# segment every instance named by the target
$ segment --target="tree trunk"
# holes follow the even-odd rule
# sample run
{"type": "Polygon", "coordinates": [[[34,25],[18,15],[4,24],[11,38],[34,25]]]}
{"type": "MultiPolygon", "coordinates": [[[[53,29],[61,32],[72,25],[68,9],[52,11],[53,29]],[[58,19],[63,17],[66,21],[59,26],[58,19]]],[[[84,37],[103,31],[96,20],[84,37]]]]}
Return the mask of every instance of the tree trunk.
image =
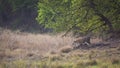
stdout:
{"type": "Polygon", "coordinates": [[[110,33],[113,32],[113,28],[112,24],[109,20],[108,18],[103,15],[99,13],[96,13],[96,15],[98,15],[102,20],[103,21],[105,22],[103,23],[109,27],[108,33],[109,31],[110,33]]]}
{"type": "Polygon", "coordinates": [[[92,1],[94,0],[89,0],[89,7],[92,8],[96,15],[98,15],[101,19],[101,20],[105,22],[103,22],[105,26],[106,25],[107,25],[109,29],[108,32],[111,33],[112,33],[114,29],[113,28],[112,24],[107,17],[106,17],[95,8],[96,4],[92,1]]]}

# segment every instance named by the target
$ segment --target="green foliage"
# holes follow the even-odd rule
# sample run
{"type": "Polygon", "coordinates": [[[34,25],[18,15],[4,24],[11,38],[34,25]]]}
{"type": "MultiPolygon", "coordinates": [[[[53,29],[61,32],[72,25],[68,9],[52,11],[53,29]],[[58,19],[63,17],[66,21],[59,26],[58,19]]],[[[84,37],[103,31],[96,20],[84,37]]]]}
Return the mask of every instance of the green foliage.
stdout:
{"type": "Polygon", "coordinates": [[[120,29],[119,27],[120,25],[118,24],[120,21],[120,13],[119,15],[120,8],[119,10],[120,4],[119,6],[120,1],[118,0],[105,0],[107,1],[103,0],[58,0],[60,1],[52,0],[53,1],[49,0],[41,0],[40,2],[39,0],[38,7],[38,15],[37,19],[40,24],[45,26],[47,28],[51,28],[58,32],[61,31],[65,31],[69,29],[70,27],[71,29],[73,25],[76,24],[72,30],[78,32],[82,33],[86,33],[90,31],[96,32],[100,31],[101,27],[104,31],[104,29],[108,30],[108,28],[110,28],[108,24],[101,26],[101,25],[106,23],[106,22],[100,15],[100,14],[107,18],[110,22],[109,24],[113,25],[114,28],[119,29],[120,29]],[[106,28],[103,27],[106,26],[106,28]]]}
{"type": "Polygon", "coordinates": [[[68,0],[58,0],[60,1],[52,0],[53,1],[49,0],[45,0],[47,1],[44,0],[42,2],[41,0],[38,4],[38,10],[39,8],[38,12],[38,16],[37,19],[40,23],[41,24],[45,26],[47,28],[52,28],[56,30],[57,31],[59,29],[61,31],[66,29],[67,27],[66,28],[67,24],[66,22],[65,24],[66,19],[64,15],[66,15],[67,11],[69,8],[69,4],[68,0]],[[62,28],[63,27],[65,28],[62,28]]]}
{"type": "MultiPolygon", "coordinates": [[[[73,32],[77,32],[85,34],[92,31],[93,32],[97,32],[105,30],[107,31],[111,28],[118,31],[120,30],[120,24],[119,26],[120,20],[120,0],[1,0],[0,5],[0,12],[1,18],[0,20],[2,20],[2,18],[6,20],[7,18],[9,19],[12,15],[14,16],[17,12],[23,14],[21,13],[28,12],[32,12],[33,9],[34,11],[36,6],[38,9],[38,14],[37,18],[36,18],[39,23],[47,28],[51,28],[52,29],[56,32],[65,31],[70,29],[71,27],[73,32]],[[30,10],[32,11],[29,11],[30,10]],[[102,25],[103,24],[105,25],[102,25]]],[[[30,15],[29,13],[27,14],[30,15]]]]}

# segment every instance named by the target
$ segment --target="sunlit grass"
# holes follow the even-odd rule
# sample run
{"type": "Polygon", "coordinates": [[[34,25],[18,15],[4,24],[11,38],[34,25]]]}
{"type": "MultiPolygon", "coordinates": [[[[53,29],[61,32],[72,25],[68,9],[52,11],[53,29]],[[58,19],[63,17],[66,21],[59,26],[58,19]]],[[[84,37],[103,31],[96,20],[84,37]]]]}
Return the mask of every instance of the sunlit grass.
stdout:
{"type": "Polygon", "coordinates": [[[107,60],[102,61],[104,60],[100,61],[102,60],[79,60],[78,58],[79,62],[76,62],[72,61],[74,62],[59,61],[49,60],[49,59],[45,61],[34,61],[22,60],[18,60],[10,62],[4,62],[0,64],[0,68],[119,68],[120,66],[120,60],[118,60],[118,62],[114,64],[111,62],[113,61],[107,60]]]}

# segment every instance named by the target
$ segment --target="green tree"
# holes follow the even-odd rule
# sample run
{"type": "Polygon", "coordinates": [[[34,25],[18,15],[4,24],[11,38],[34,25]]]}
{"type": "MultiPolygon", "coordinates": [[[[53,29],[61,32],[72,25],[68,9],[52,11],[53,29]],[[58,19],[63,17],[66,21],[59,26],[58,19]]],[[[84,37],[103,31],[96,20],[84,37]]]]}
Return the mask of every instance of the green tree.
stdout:
{"type": "Polygon", "coordinates": [[[38,5],[38,10],[39,8],[38,12],[38,16],[37,19],[40,23],[41,24],[45,26],[47,28],[53,28],[55,31],[59,31],[57,30],[62,31],[66,29],[68,28],[66,27],[64,27],[68,25],[68,24],[64,22],[66,21],[67,23],[66,18],[68,16],[64,16],[69,13],[68,11],[70,7],[70,3],[68,1],[60,0],[41,0],[38,5]],[[62,28],[63,27],[65,28],[62,28]]]}
{"type": "Polygon", "coordinates": [[[60,1],[52,0],[41,0],[38,4],[38,15],[37,20],[38,20],[40,24],[44,25],[45,27],[54,29],[56,31],[63,31],[71,29],[72,30],[76,32],[85,33],[93,31],[94,32],[102,30],[100,29],[105,30],[111,32],[115,29],[119,29],[120,28],[115,26],[120,26],[118,23],[120,22],[120,12],[119,14],[120,8],[119,10],[120,4],[120,0],[58,0],[60,1]]]}

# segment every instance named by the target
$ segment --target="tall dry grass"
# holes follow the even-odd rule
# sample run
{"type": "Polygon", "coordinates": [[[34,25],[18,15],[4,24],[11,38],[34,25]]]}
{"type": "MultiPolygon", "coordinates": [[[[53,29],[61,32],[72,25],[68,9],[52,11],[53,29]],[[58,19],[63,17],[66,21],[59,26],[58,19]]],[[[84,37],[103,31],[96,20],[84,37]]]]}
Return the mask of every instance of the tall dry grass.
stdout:
{"type": "MultiPolygon", "coordinates": [[[[17,31],[13,31],[6,29],[1,29],[0,27],[0,68],[119,68],[120,66],[120,47],[120,43],[114,43],[114,48],[112,43],[111,45],[102,47],[87,49],[82,49],[72,50],[71,52],[71,47],[70,47],[74,39],[73,37],[61,37],[61,34],[57,35],[39,34],[34,34],[28,33],[17,31]],[[62,51],[60,52],[57,51],[62,51]]],[[[102,42],[102,40],[98,39],[92,39],[91,42],[93,43],[102,42]]]]}
{"type": "Polygon", "coordinates": [[[22,32],[18,31],[20,30],[16,31],[12,31],[7,29],[0,29],[0,49],[3,54],[4,51],[5,55],[8,55],[10,57],[25,58],[26,55],[31,56],[35,55],[38,56],[44,55],[49,52],[52,51],[53,51],[57,52],[61,47],[66,46],[70,46],[72,43],[74,39],[75,38],[69,37],[61,37],[61,35],[54,35],[54,36],[46,34],[34,34],[22,32]]]}

